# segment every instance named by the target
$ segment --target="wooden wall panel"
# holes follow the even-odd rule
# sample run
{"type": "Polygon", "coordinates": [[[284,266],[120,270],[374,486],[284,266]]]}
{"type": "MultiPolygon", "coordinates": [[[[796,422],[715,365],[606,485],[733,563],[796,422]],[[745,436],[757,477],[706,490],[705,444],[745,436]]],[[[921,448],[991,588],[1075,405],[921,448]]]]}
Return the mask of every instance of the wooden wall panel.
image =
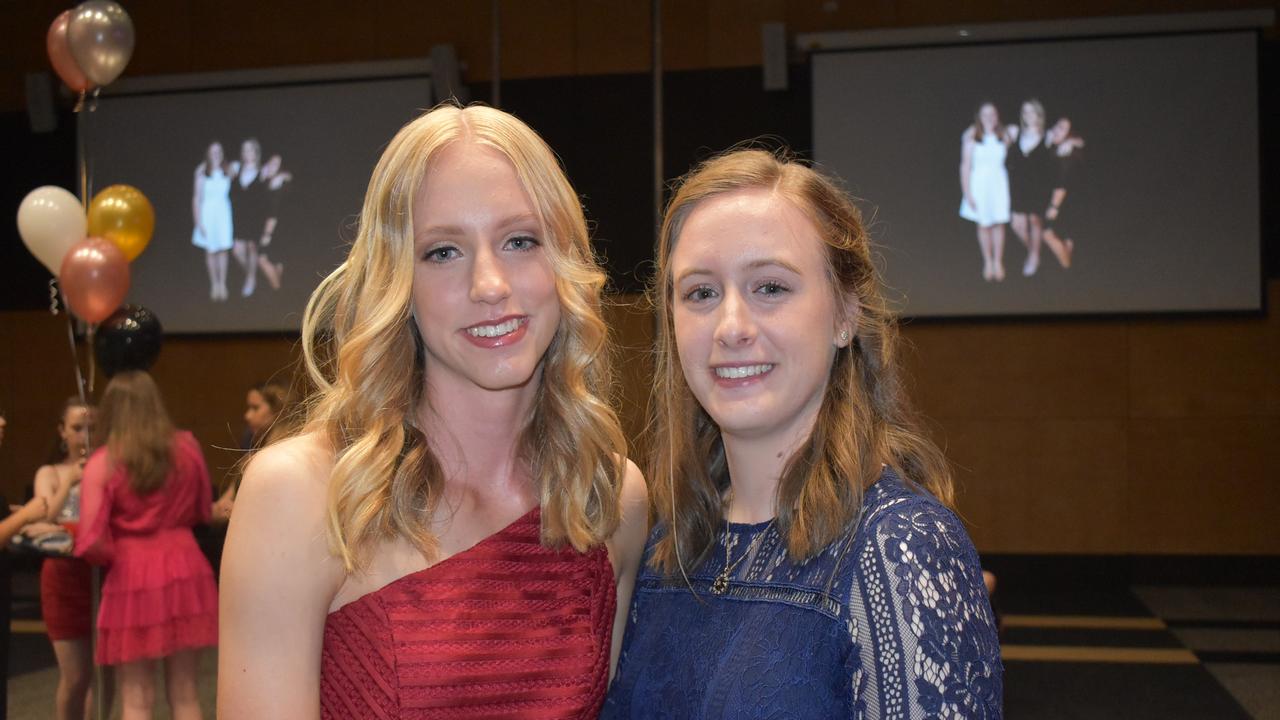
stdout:
{"type": "Polygon", "coordinates": [[[1116,552],[1128,545],[1126,506],[1128,488],[1126,423],[1123,419],[965,419],[942,420],[939,438],[956,470],[958,510],[969,526],[975,544],[985,552],[1076,553],[1116,552]]]}
{"type": "Polygon", "coordinates": [[[1142,322],[1134,324],[1130,337],[1132,358],[1130,364],[1134,415],[1138,417],[1237,416],[1280,415],[1280,374],[1275,363],[1280,342],[1280,319],[1273,314],[1270,319],[1209,320],[1193,319],[1175,323],[1142,322]]]}
{"type": "Polygon", "coordinates": [[[58,412],[66,398],[75,394],[75,382],[64,316],[52,316],[46,312],[1,312],[0,317],[0,407],[4,407],[7,423],[3,444],[0,448],[0,490],[9,501],[23,499],[24,488],[32,483],[36,469],[45,462],[53,446],[58,412]]]}
{"type": "Polygon", "coordinates": [[[1140,553],[1280,553],[1280,524],[1275,517],[1280,506],[1280,465],[1277,461],[1277,446],[1280,439],[1280,419],[1187,417],[1166,419],[1134,419],[1130,428],[1129,501],[1133,543],[1127,549],[1140,553]]]}
{"type": "MultiPolygon", "coordinates": [[[[570,76],[575,74],[576,35],[576,21],[573,4],[560,0],[505,0],[501,6],[501,57],[500,78],[516,78],[570,76]]],[[[471,64],[468,58],[467,78],[471,80],[490,79],[490,73],[480,74],[480,66],[471,64]]],[[[492,52],[487,43],[483,52],[492,52]]]]}
{"type": "Polygon", "coordinates": [[[914,377],[913,396],[924,413],[939,420],[985,418],[1116,418],[1126,415],[1128,378],[1126,345],[1127,329],[1122,323],[1050,322],[1046,323],[1019,322],[1015,323],[937,323],[908,326],[903,336],[910,346],[906,355],[908,369],[914,377]]]}
{"type": "Polygon", "coordinates": [[[575,73],[587,75],[644,72],[650,68],[651,43],[651,19],[649,3],[624,0],[585,0],[575,3],[575,73]]]}
{"type": "Polygon", "coordinates": [[[762,64],[762,44],[761,23],[786,21],[786,3],[782,0],[760,0],[756,2],[737,2],[733,0],[708,0],[709,16],[706,40],[709,67],[742,67],[762,64]]]}

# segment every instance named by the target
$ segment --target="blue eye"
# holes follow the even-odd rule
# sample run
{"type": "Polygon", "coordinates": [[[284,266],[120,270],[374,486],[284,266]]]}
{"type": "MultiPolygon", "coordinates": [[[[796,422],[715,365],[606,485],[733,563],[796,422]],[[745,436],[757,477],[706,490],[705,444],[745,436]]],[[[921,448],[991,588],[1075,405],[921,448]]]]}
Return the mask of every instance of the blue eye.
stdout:
{"type": "Polygon", "coordinates": [[[423,259],[429,262],[438,263],[443,263],[456,258],[460,256],[458,249],[452,246],[439,246],[429,250],[424,254],[423,259]]]}
{"type": "Polygon", "coordinates": [[[520,235],[507,240],[506,245],[509,249],[522,252],[530,251],[542,245],[537,239],[529,235],[520,235]]]}
{"type": "Polygon", "coordinates": [[[684,296],[684,300],[696,303],[701,302],[714,297],[716,293],[713,289],[707,286],[698,286],[687,292],[684,296]]]}
{"type": "Polygon", "coordinates": [[[756,288],[755,292],[768,296],[776,296],[790,291],[790,289],[778,282],[769,281],[763,283],[756,288]]]}

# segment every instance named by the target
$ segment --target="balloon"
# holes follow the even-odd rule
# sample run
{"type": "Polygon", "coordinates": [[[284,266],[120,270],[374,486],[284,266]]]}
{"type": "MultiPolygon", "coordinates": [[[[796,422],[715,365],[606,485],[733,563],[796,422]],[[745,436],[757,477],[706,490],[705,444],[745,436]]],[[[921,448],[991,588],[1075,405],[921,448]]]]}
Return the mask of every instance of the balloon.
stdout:
{"type": "Polygon", "coordinates": [[[134,28],[129,16],[120,5],[110,0],[89,0],[80,4],[73,10],[67,33],[71,53],[80,69],[91,82],[104,86],[112,82],[122,73],[130,58],[134,47],[134,28]]]}
{"type": "Polygon", "coordinates": [[[88,217],[88,235],[107,238],[120,249],[128,261],[132,261],[146,248],[153,233],[155,222],[154,208],[144,194],[136,188],[128,185],[119,184],[106,187],[95,196],[89,206],[88,217]]]}
{"type": "Polygon", "coordinates": [[[144,306],[128,304],[118,309],[101,324],[94,338],[94,351],[98,364],[109,377],[126,370],[147,370],[153,365],[159,353],[163,334],[161,325],[155,314],[144,306]]]}
{"type": "Polygon", "coordinates": [[[72,247],[63,260],[59,277],[59,283],[71,310],[85,322],[98,323],[110,316],[120,305],[127,294],[130,284],[129,266],[122,252],[112,243],[102,238],[90,237],[72,247]]]}
{"type": "Polygon", "coordinates": [[[68,28],[72,15],[72,10],[65,10],[55,18],[49,28],[46,38],[46,50],[54,70],[66,85],[72,90],[79,93],[87,92],[94,86],[81,70],[72,54],[68,40],[68,28]]]}
{"type": "Polygon", "coordinates": [[[71,247],[85,238],[87,223],[80,201],[71,193],[57,186],[42,186],[29,193],[20,204],[17,216],[18,232],[29,251],[53,274],[58,275],[64,257],[71,247]]]}

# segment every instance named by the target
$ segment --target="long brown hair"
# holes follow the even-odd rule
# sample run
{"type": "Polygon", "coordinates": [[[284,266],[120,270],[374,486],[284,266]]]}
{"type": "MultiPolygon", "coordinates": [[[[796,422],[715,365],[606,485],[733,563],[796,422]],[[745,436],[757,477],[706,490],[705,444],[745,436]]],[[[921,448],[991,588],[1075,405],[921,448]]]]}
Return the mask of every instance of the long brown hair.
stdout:
{"type": "Polygon", "coordinates": [[[157,385],[145,371],[123,371],[114,376],[108,384],[102,397],[96,421],[97,444],[107,446],[110,459],[127,470],[130,486],[135,493],[143,495],[156,491],[163,486],[172,463],[172,444],[174,429],[157,385]]]}
{"type": "Polygon", "coordinates": [[[1006,130],[1004,125],[1000,121],[998,109],[993,102],[988,101],[980,104],[974,115],[974,121],[972,127],[973,141],[979,144],[983,143],[986,132],[981,119],[981,112],[983,107],[990,106],[996,111],[996,121],[994,130],[994,134],[999,140],[1003,142],[1007,140],[1006,130]]]}
{"type": "Polygon", "coordinates": [[[740,190],[767,189],[787,198],[811,220],[825,246],[828,273],[838,306],[855,327],[853,341],[835,354],[822,404],[812,433],[788,461],[779,480],[776,499],[777,525],[792,560],[799,563],[815,555],[859,518],[864,489],[880,475],[882,463],[891,466],[903,478],[923,486],[945,504],[953,500],[950,471],[940,450],[918,429],[897,370],[897,326],[883,296],[860,212],[847,195],[831,180],[785,154],[745,149],[732,151],[701,164],[682,179],[666,211],[659,239],[656,276],[649,292],[657,313],[656,375],[651,404],[652,451],[647,470],[655,512],[668,531],[657,543],[651,563],[669,574],[701,562],[721,527],[728,476],[720,430],[693,396],[681,370],[674,334],[670,256],[689,214],[706,199],[740,190]]]}

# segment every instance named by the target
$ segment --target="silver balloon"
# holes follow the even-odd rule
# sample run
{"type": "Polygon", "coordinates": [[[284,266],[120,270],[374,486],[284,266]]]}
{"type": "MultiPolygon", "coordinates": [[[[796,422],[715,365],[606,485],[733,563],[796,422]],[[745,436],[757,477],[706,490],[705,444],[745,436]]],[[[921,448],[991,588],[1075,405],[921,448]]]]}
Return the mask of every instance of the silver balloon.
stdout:
{"type": "Polygon", "coordinates": [[[95,85],[104,86],[112,82],[122,73],[129,61],[134,47],[135,37],[133,24],[127,12],[118,4],[109,0],[88,0],[75,7],[67,29],[68,42],[72,55],[83,72],[95,85]]]}

